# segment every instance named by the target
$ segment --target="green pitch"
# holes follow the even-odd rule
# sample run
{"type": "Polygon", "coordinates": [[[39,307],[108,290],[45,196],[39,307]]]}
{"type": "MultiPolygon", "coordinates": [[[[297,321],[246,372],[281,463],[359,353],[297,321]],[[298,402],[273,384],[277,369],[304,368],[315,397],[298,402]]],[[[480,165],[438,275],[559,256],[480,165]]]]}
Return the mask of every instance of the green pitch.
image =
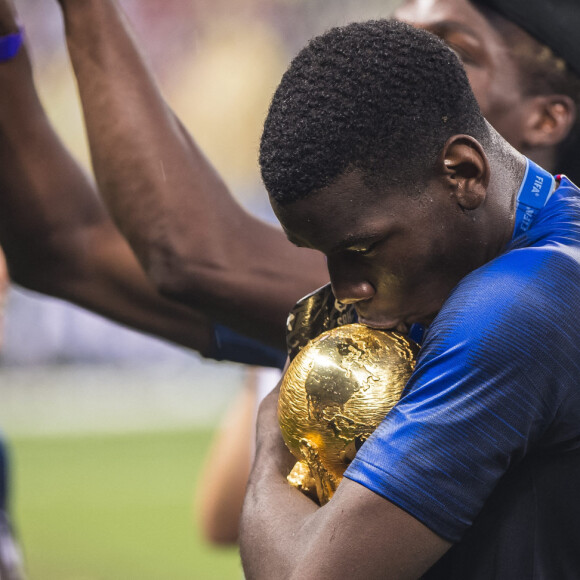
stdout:
{"type": "Polygon", "coordinates": [[[239,580],[242,576],[237,549],[213,549],[204,544],[193,522],[192,495],[211,436],[207,431],[15,439],[10,442],[12,451],[13,506],[25,553],[30,580],[239,580]]]}

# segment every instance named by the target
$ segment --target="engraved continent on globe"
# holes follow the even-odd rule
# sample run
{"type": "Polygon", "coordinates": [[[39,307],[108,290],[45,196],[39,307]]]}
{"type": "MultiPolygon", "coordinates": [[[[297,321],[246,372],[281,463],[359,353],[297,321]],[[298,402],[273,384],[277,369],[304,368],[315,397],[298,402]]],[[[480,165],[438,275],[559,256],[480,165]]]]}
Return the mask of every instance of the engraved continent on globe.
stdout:
{"type": "Polygon", "coordinates": [[[374,330],[360,324],[349,324],[326,332],[314,339],[298,353],[288,368],[282,382],[278,406],[278,416],[285,443],[298,461],[288,478],[290,483],[317,500],[322,506],[332,497],[347,467],[360,447],[400,398],[405,385],[413,370],[419,346],[399,333],[374,330]]]}

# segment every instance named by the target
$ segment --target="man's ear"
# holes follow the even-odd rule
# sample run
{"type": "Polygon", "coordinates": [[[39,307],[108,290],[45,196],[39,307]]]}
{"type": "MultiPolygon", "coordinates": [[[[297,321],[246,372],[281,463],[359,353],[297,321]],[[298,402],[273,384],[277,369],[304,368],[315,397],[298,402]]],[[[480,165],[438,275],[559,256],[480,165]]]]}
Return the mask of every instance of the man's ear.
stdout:
{"type": "Polygon", "coordinates": [[[448,139],[443,148],[439,157],[439,167],[443,180],[458,204],[465,210],[473,210],[478,208],[485,199],[490,178],[490,169],[489,162],[480,143],[472,137],[467,135],[455,135],[448,139]]]}
{"type": "Polygon", "coordinates": [[[530,98],[525,106],[529,109],[521,138],[523,148],[546,147],[552,147],[563,141],[569,133],[577,118],[577,109],[573,100],[566,95],[556,94],[538,95],[530,98]]]}

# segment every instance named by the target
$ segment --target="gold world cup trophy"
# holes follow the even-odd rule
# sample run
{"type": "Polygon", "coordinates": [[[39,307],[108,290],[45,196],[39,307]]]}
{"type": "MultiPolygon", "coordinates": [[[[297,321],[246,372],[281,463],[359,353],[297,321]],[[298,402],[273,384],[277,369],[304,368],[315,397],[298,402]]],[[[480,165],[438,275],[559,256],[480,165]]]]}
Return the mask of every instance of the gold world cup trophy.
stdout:
{"type": "Polygon", "coordinates": [[[288,368],[282,382],[278,406],[278,418],[285,443],[298,461],[287,478],[290,483],[323,505],[331,498],[341,480],[346,469],[358,450],[400,398],[405,385],[413,370],[420,346],[399,333],[375,330],[360,324],[348,324],[325,332],[307,344],[296,356],[288,368]]]}

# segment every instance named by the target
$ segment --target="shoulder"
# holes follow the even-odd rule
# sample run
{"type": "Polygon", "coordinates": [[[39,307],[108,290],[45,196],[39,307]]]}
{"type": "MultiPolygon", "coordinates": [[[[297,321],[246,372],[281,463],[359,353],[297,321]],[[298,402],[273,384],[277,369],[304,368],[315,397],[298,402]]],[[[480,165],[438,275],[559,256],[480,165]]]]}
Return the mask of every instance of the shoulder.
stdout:
{"type": "Polygon", "coordinates": [[[470,327],[466,330],[473,334],[475,329],[482,330],[494,324],[497,331],[513,325],[536,325],[557,331],[563,316],[580,316],[580,244],[550,243],[513,249],[467,276],[455,289],[441,311],[437,321],[443,324],[454,321],[470,327]]]}
{"type": "Polygon", "coordinates": [[[456,375],[454,380],[462,383],[469,382],[471,376],[475,385],[501,383],[503,393],[518,391],[522,397],[534,390],[553,409],[565,394],[575,388],[576,380],[569,380],[580,371],[580,292],[580,262],[559,248],[524,248],[509,252],[465,278],[453,292],[429,330],[419,359],[415,378],[423,382],[442,372],[447,376],[456,375]]]}

